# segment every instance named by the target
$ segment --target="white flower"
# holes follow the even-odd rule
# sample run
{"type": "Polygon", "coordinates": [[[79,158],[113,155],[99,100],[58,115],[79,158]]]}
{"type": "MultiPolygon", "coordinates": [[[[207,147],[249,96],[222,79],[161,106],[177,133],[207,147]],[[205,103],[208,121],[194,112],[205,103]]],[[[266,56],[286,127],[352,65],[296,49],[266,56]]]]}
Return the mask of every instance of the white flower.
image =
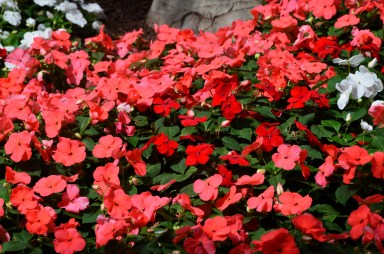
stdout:
{"type": "Polygon", "coordinates": [[[30,48],[31,45],[36,37],[41,37],[45,39],[51,39],[52,31],[52,29],[51,28],[47,28],[43,31],[39,30],[38,31],[28,32],[25,33],[22,40],[21,39],[19,48],[25,49],[30,48]]]}
{"type": "Polygon", "coordinates": [[[333,63],[335,63],[341,65],[349,65],[353,67],[357,67],[363,60],[364,62],[364,56],[361,54],[357,54],[359,55],[356,55],[347,60],[345,60],[338,58],[333,59],[333,63]]]}
{"type": "Polygon", "coordinates": [[[366,122],[362,120],[361,121],[360,125],[363,130],[369,132],[367,131],[372,131],[373,129],[373,127],[369,124],[366,122]]]}
{"type": "Polygon", "coordinates": [[[87,20],[83,17],[83,15],[80,11],[76,9],[66,13],[66,16],[65,16],[67,20],[81,27],[83,27],[87,24],[87,20]]]}
{"type": "Polygon", "coordinates": [[[132,111],[132,107],[128,104],[124,102],[120,104],[117,107],[117,111],[120,112],[126,112],[128,113],[132,111]]]}
{"type": "Polygon", "coordinates": [[[26,21],[26,26],[29,27],[34,27],[36,24],[36,20],[32,18],[28,18],[26,21]]]}
{"type": "Polygon", "coordinates": [[[349,95],[351,94],[345,93],[341,93],[339,98],[337,102],[338,107],[341,111],[342,110],[345,108],[349,101],[349,95]]]}
{"type": "Polygon", "coordinates": [[[3,20],[14,26],[19,26],[21,23],[21,14],[19,12],[13,11],[5,11],[3,14],[3,20]]]}
{"type": "Polygon", "coordinates": [[[51,12],[47,11],[46,10],[46,15],[49,19],[53,19],[54,17],[54,16],[51,12]]]}
{"type": "Polygon", "coordinates": [[[9,31],[2,31],[0,28],[0,39],[7,39],[8,38],[10,34],[9,31]]]}
{"type": "Polygon", "coordinates": [[[64,13],[76,10],[78,10],[77,4],[66,1],[63,1],[65,2],[61,2],[58,6],[57,4],[55,7],[56,10],[64,12],[64,13]]]}
{"type": "Polygon", "coordinates": [[[40,6],[49,6],[51,7],[55,5],[56,4],[56,0],[34,0],[34,3],[40,6]]]}
{"type": "Polygon", "coordinates": [[[90,13],[99,14],[103,13],[103,9],[101,8],[99,4],[95,3],[90,3],[88,4],[81,4],[81,8],[85,10],[90,13]]]}
{"type": "Polygon", "coordinates": [[[99,31],[102,25],[103,24],[99,21],[97,20],[92,23],[92,28],[97,31],[99,31]]]}

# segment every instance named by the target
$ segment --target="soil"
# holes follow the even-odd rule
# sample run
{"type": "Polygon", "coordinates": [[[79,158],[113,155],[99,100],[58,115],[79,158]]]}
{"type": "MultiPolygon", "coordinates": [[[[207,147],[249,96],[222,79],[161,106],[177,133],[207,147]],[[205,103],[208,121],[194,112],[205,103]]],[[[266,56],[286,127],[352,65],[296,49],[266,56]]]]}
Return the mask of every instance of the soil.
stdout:
{"type": "Polygon", "coordinates": [[[149,39],[154,38],[155,34],[152,27],[148,27],[145,21],[148,12],[151,6],[153,0],[90,0],[87,2],[96,2],[103,8],[105,16],[105,20],[101,20],[106,26],[105,31],[114,38],[118,38],[119,36],[123,35],[128,32],[142,28],[144,33],[143,37],[149,39]]]}

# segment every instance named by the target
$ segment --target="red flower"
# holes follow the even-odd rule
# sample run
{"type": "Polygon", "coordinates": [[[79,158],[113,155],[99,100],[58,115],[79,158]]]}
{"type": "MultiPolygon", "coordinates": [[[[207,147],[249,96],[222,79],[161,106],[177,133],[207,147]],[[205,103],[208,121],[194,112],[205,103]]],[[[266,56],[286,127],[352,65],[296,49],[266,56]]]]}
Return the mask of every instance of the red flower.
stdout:
{"type": "Polygon", "coordinates": [[[99,144],[96,144],[92,152],[93,156],[97,158],[107,158],[112,157],[112,155],[115,150],[120,149],[122,145],[122,141],[121,138],[117,137],[113,137],[112,135],[106,135],[108,136],[104,136],[99,139],[99,144]]]}
{"type": "Polygon", "coordinates": [[[57,148],[53,156],[53,159],[57,162],[59,162],[66,166],[70,166],[75,164],[78,163],[83,162],[86,156],[85,147],[83,143],[77,140],[72,140],[68,138],[62,137],[59,138],[59,143],[57,144],[57,148]]]}
{"type": "Polygon", "coordinates": [[[186,238],[184,242],[184,247],[187,253],[190,254],[212,254],[216,252],[215,243],[211,240],[209,238],[206,234],[201,228],[196,228],[193,233],[193,237],[186,238]]]}
{"type": "Polygon", "coordinates": [[[229,190],[227,194],[223,197],[217,200],[215,205],[216,207],[217,208],[222,211],[226,209],[229,205],[237,203],[242,197],[242,193],[237,193],[236,186],[232,185],[229,190]]]}
{"type": "Polygon", "coordinates": [[[118,176],[119,172],[119,167],[113,163],[108,163],[104,166],[101,166],[97,167],[93,174],[94,181],[94,185],[98,186],[97,191],[100,195],[104,195],[108,188],[108,186],[113,185],[120,185],[120,180],[118,176]]]}
{"type": "Polygon", "coordinates": [[[282,168],[285,170],[292,170],[300,159],[300,155],[301,149],[299,146],[295,145],[291,146],[292,145],[282,144],[277,149],[278,153],[276,153],[272,155],[272,159],[276,166],[277,167],[282,168]]]}
{"type": "Polygon", "coordinates": [[[196,146],[188,145],[186,149],[187,158],[186,159],[186,164],[187,166],[191,166],[199,164],[205,164],[209,161],[209,157],[212,153],[214,149],[214,146],[210,144],[201,144],[196,146]]]}
{"type": "Polygon", "coordinates": [[[234,119],[236,115],[240,113],[242,110],[242,104],[235,99],[237,98],[233,95],[230,95],[229,97],[221,106],[222,115],[227,119],[230,120],[234,119]]]}
{"type": "Polygon", "coordinates": [[[159,97],[156,97],[153,101],[153,108],[155,112],[156,113],[164,117],[168,116],[170,113],[172,108],[173,109],[177,110],[180,108],[180,104],[178,103],[174,100],[170,98],[168,98],[164,100],[159,97]]]}
{"type": "Polygon", "coordinates": [[[255,246],[255,251],[260,251],[264,254],[274,254],[278,253],[287,254],[299,254],[300,252],[296,245],[293,237],[289,234],[288,230],[284,228],[279,228],[281,229],[275,230],[269,231],[269,232],[261,236],[260,241],[256,240],[252,242],[255,246]]]}
{"type": "Polygon", "coordinates": [[[6,154],[11,154],[11,159],[15,162],[26,161],[30,159],[32,154],[32,151],[30,145],[31,140],[31,136],[29,132],[27,131],[23,131],[19,133],[12,133],[9,137],[7,142],[4,147],[5,149],[6,154]]]}
{"type": "Polygon", "coordinates": [[[23,214],[24,214],[29,210],[37,208],[38,202],[37,203],[38,198],[34,195],[34,191],[26,186],[22,185],[18,185],[17,187],[13,188],[10,197],[10,203],[14,206],[16,206],[19,212],[23,214]]]}
{"type": "Polygon", "coordinates": [[[326,231],[321,221],[316,218],[311,214],[307,213],[304,213],[304,214],[297,216],[294,218],[292,220],[293,225],[298,229],[304,234],[309,236],[317,240],[322,242],[324,241],[322,237],[326,231]]]}
{"type": "Polygon", "coordinates": [[[41,178],[35,185],[32,189],[39,194],[44,197],[52,194],[62,192],[65,188],[67,184],[63,177],[59,175],[49,175],[51,176],[41,178]]]}
{"type": "Polygon", "coordinates": [[[315,46],[313,50],[314,52],[318,54],[319,57],[323,59],[327,57],[329,55],[333,58],[339,57],[338,56],[341,49],[337,42],[326,37],[321,37],[315,42],[315,46]]]}
{"type": "Polygon", "coordinates": [[[26,224],[26,228],[29,233],[34,234],[43,235],[49,231],[53,231],[54,225],[54,220],[56,216],[56,214],[54,210],[50,207],[44,207],[40,205],[38,208],[32,210],[28,210],[26,214],[27,223],[26,224]]]}
{"type": "Polygon", "coordinates": [[[232,171],[228,170],[224,165],[219,164],[217,167],[218,172],[223,178],[223,180],[221,186],[230,186],[234,184],[232,181],[233,179],[232,175],[232,171]]]}
{"type": "Polygon", "coordinates": [[[110,188],[104,197],[104,203],[107,210],[111,217],[115,219],[122,219],[128,217],[129,213],[129,211],[128,211],[132,206],[132,204],[130,196],[125,193],[124,190],[120,189],[112,190],[114,189],[110,188]]]}
{"type": "Polygon", "coordinates": [[[5,115],[4,115],[0,117],[0,143],[6,137],[8,133],[12,132],[14,128],[14,126],[11,119],[9,118],[5,115]]]}
{"type": "Polygon", "coordinates": [[[231,230],[229,226],[227,225],[227,221],[224,217],[220,216],[217,216],[213,218],[208,218],[205,222],[203,227],[202,228],[206,235],[213,241],[225,241],[227,238],[231,230]]]}
{"type": "Polygon", "coordinates": [[[259,173],[255,173],[255,174],[251,176],[247,175],[244,175],[238,178],[235,184],[235,185],[239,186],[240,185],[260,185],[264,182],[265,178],[265,177],[263,174],[259,173]]]}
{"type": "Polygon", "coordinates": [[[221,175],[217,174],[215,174],[204,181],[200,179],[196,180],[193,185],[193,189],[195,193],[199,194],[199,196],[203,201],[214,200],[217,198],[218,194],[218,188],[222,182],[223,179],[221,175]]]}
{"type": "Polygon", "coordinates": [[[242,166],[248,166],[249,164],[249,162],[235,151],[232,151],[225,155],[218,157],[223,160],[228,160],[230,164],[236,164],[242,166]]]}
{"type": "Polygon", "coordinates": [[[362,205],[356,210],[351,213],[348,219],[348,224],[352,227],[350,231],[350,235],[353,240],[357,240],[363,233],[364,231],[364,227],[368,224],[369,220],[370,208],[366,205],[362,205]]]}
{"type": "Polygon", "coordinates": [[[74,252],[81,251],[85,248],[86,244],[85,240],[84,240],[79,232],[74,228],[59,228],[55,230],[54,235],[55,233],[55,238],[53,241],[54,248],[57,253],[66,254],[73,254],[74,252]]]}
{"type": "Polygon", "coordinates": [[[146,174],[146,163],[141,159],[142,151],[138,148],[131,151],[127,151],[125,155],[125,157],[130,164],[131,164],[134,169],[136,175],[143,176],[146,174]]]}
{"type": "Polygon", "coordinates": [[[187,115],[179,115],[178,118],[183,120],[180,121],[183,126],[186,127],[191,126],[195,126],[199,124],[199,123],[206,122],[207,118],[208,117],[195,117],[195,115],[193,111],[192,110],[188,110],[187,115]]]}
{"type": "Polygon", "coordinates": [[[311,99],[311,94],[310,90],[306,87],[302,87],[296,86],[290,91],[291,96],[292,97],[288,99],[289,104],[286,109],[302,108],[304,107],[306,102],[311,99]]]}
{"type": "Polygon", "coordinates": [[[168,136],[163,133],[160,133],[156,138],[154,142],[154,144],[161,155],[162,154],[166,156],[170,156],[173,155],[173,154],[178,147],[178,143],[176,141],[172,140],[169,139],[168,136]]]}
{"type": "Polygon", "coordinates": [[[16,184],[20,183],[24,184],[28,184],[31,182],[31,178],[27,173],[23,172],[18,172],[14,171],[11,167],[7,166],[6,167],[5,179],[7,183],[16,184]]]}
{"type": "Polygon", "coordinates": [[[258,136],[258,138],[262,138],[262,142],[261,149],[266,152],[268,152],[272,151],[273,147],[277,147],[282,144],[284,143],[284,141],[283,137],[282,137],[279,129],[277,129],[276,124],[269,124],[265,123],[260,125],[256,128],[256,133],[258,136]]]}
{"type": "Polygon", "coordinates": [[[271,186],[268,188],[262,193],[257,197],[252,197],[247,200],[247,206],[251,209],[256,209],[256,211],[261,212],[269,212],[273,209],[272,208],[274,193],[274,186],[271,186]]]}
{"type": "Polygon", "coordinates": [[[312,203],[312,199],[308,194],[304,197],[297,193],[286,191],[288,192],[283,192],[278,198],[280,203],[277,203],[274,207],[276,211],[280,211],[284,216],[296,215],[300,214],[304,211],[310,208],[312,203]]]}
{"type": "Polygon", "coordinates": [[[375,178],[381,179],[384,179],[384,152],[375,152],[372,156],[372,164],[371,168],[372,174],[375,178]]]}

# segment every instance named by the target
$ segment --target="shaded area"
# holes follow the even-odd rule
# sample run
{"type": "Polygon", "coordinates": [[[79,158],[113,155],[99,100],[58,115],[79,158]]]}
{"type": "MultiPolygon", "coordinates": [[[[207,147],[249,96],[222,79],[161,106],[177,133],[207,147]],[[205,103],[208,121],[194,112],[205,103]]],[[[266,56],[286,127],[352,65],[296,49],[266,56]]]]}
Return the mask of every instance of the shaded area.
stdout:
{"type": "Polygon", "coordinates": [[[114,1],[106,0],[91,0],[88,2],[96,2],[104,9],[104,13],[106,17],[106,20],[101,20],[105,23],[106,27],[105,31],[110,35],[115,38],[124,34],[131,31],[136,30],[143,28],[145,38],[154,38],[154,32],[152,27],[148,27],[145,20],[152,3],[152,0],[112,0],[114,1]]]}

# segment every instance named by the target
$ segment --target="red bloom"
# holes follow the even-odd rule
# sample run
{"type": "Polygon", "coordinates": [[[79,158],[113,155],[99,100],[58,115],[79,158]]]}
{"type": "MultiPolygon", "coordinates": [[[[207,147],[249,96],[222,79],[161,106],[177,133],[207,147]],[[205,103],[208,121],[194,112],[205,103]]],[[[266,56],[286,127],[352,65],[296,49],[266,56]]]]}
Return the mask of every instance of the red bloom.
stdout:
{"type": "Polygon", "coordinates": [[[55,230],[54,235],[55,233],[55,238],[53,241],[54,248],[57,253],[66,254],[73,254],[74,252],[81,251],[85,248],[86,244],[85,240],[84,240],[79,232],[74,228],[59,228],[55,230]]]}
{"type": "Polygon", "coordinates": [[[38,208],[32,210],[28,210],[26,214],[27,223],[26,224],[26,228],[29,233],[34,234],[43,235],[49,231],[53,231],[54,225],[54,220],[56,216],[56,214],[54,210],[50,207],[44,207],[40,205],[38,208]]]}
{"type": "Polygon", "coordinates": [[[203,227],[202,228],[206,235],[213,241],[225,241],[227,238],[231,230],[229,226],[227,225],[227,221],[224,217],[220,216],[217,216],[213,218],[208,218],[205,222],[203,227]]]}
{"type": "Polygon", "coordinates": [[[0,143],[6,137],[8,133],[12,132],[14,128],[14,126],[11,119],[9,118],[5,115],[4,115],[0,117],[0,143]]]}
{"type": "Polygon", "coordinates": [[[214,146],[210,144],[201,144],[196,146],[188,145],[186,149],[187,158],[186,159],[186,164],[187,166],[191,166],[199,164],[205,164],[209,161],[209,157],[212,153],[214,149],[214,146]]]}
{"type": "Polygon", "coordinates": [[[41,178],[35,185],[32,189],[39,194],[44,197],[52,194],[62,192],[65,188],[67,184],[63,177],[59,175],[49,175],[51,176],[41,178]]]}
{"type": "Polygon", "coordinates": [[[184,247],[187,253],[190,254],[212,254],[216,252],[215,243],[211,240],[209,238],[206,234],[202,229],[203,228],[196,228],[193,233],[193,237],[186,238],[184,242],[184,247]]]}
{"type": "Polygon", "coordinates": [[[372,156],[372,164],[371,168],[372,174],[375,178],[381,179],[384,179],[384,152],[375,152],[372,156]]]}
{"type": "Polygon", "coordinates": [[[273,147],[277,147],[282,144],[284,143],[284,141],[283,137],[282,137],[279,129],[277,129],[276,124],[269,124],[265,123],[260,125],[256,128],[256,134],[257,134],[259,138],[263,138],[261,147],[263,151],[268,152],[272,151],[273,147]]]}
{"type": "Polygon", "coordinates": [[[309,236],[317,240],[322,242],[324,241],[322,237],[323,235],[326,231],[321,221],[316,218],[311,214],[307,213],[304,213],[304,214],[297,216],[294,218],[292,220],[293,225],[298,229],[304,234],[309,236]]]}
{"type": "Polygon", "coordinates": [[[24,214],[29,210],[37,208],[38,202],[37,203],[38,198],[34,195],[34,191],[26,186],[22,185],[20,185],[14,188],[13,187],[10,197],[10,202],[12,205],[17,207],[19,212],[23,214],[24,214]]]}
{"type": "Polygon", "coordinates": [[[107,163],[105,166],[101,166],[97,167],[93,174],[94,181],[94,185],[98,186],[97,191],[100,195],[104,195],[110,185],[120,185],[120,180],[118,176],[119,172],[119,167],[113,163],[107,163]]]}
{"type": "Polygon", "coordinates": [[[252,197],[247,200],[247,206],[251,209],[256,209],[256,211],[261,212],[269,212],[273,209],[272,208],[274,193],[274,186],[271,186],[268,188],[262,193],[257,197],[252,197]]]}
{"type": "Polygon", "coordinates": [[[296,86],[290,91],[291,96],[292,97],[288,99],[289,104],[290,103],[287,107],[287,109],[302,108],[304,108],[305,104],[309,99],[310,101],[311,94],[310,90],[306,87],[302,87],[296,86]]]}
{"type": "Polygon", "coordinates": [[[223,160],[228,160],[230,164],[236,164],[242,166],[247,166],[249,165],[249,161],[248,161],[240,155],[235,151],[231,151],[226,155],[220,156],[219,158],[223,160]]]}
{"type": "Polygon", "coordinates": [[[168,98],[164,100],[159,97],[156,97],[153,101],[153,108],[155,112],[156,113],[164,117],[168,116],[170,113],[172,108],[173,109],[177,110],[180,108],[180,104],[178,103],[174,100],[170,98],[168,98]]]}
{"type": "Polygon", "coordinates": [[[228,99],[221,105],[221,108],[222,114],[226,119],[231,120],[235,118],[237,114],[239,114],[242,110],[242,104],[235,99],[237,98],[233,95],[230,95],[228,99]]]}
{"type": "Polygon", "coordinates": [[[31,182],[31,178],[27,173],[23,172],[18,172],[14,171],[11,167],[7,166],[6,167],[5,179],[7,183],[16,184],[20,183],[24,184],[28,184],[31,182]]]}
{"type": "Polygon", "coordinates": [[[232,181],[233,179],[232,175],[232,171],[228,170],[224,165],[219,164],[217,167],[218,172],[223,178],[223,180],[221,186],[230,186],[234,184],[232,181]]]}
{"type": "Polygon", "coordinates": [[[267,234],[262,235],[260,241],[256,240],[252,242],[255,246],[255,251],[260,251],[264,254],[274,254],[278,253],[295,254],[299,254],[300,252],[295,243],[294,238],[290,235],[288,230],[284,228],[279,228],[281,229],[269,231],[267,234]]]}
{"type": "Polygon", "coordinates": [[[115,219],[122,219],[127,217],[129,213],[128,211],[132,206],[132,204],[130,196],[125,193],[124,190],[120,189],[113,190],[111,187],[110,189],[108,189],[107,193],[104,197],[104,203],[107,210],[111,217],[115,219]]]}
{"type": "Polygon", "coordinates": [[[32,152],[30,145],[31,140],[31,136],[29,132],[27,131],[23,131],[19,133],[12,133],[9,137],[7,142],[4,147],[5,149],[6,154],[11,154],[11,159],[16,162],[25,161],[29,160],[31,158],[32,152]]]}
{"type": "Polygon", "coordinates": [[[122,145],[122,141],[121,138],[117,137],[113,137],[112,135],[106,135],[108,136],[104,136],[99,139],[99,144],[96,144],[92,152],[93,156],[97,158],[107,158],[112,157],[113,152],[118,149],[120,149],[122,145]]]}
{"type": "Polygon", "coordinates": [[[165,156],[169,156],[173,155],[173,154],[178,147],[178,143],[176,141],[172,140],[169,139],[168,136],[163,133],[160,133],[156,138],[154,142],[154,144],[159,152],[160,154],[164,154],[165,156]]]}
{"type": "Polygon", "coordinates": [[[222,211],[226,209],[229,205],[237,203],[242,197],[242,193],[237,193],[236,186],[232,185],[229,190],[227,194],[223,197],[217,200],[215,205],[216,207],[217,208],[222,211]]]}
{"type": "Polygon", "coordinates": [[[217,174],[215,174],[204,181],[200,179],[196,180],[193,185],[193,189],[195,193],[199,194],[199,196],[203,201],[214,200],[217,198],[218,194],[218,189],[223,179],[221,175],[217,174]]]}
{"type": "Polygon", "coordinates": [[[260,185],[264,182],[265,178],[264,174],[259,173],[255,173],[255,174],[251,176],[247,175],[244,175],[238,178],[235,184],[235,185],[239,186],[240,185],[260,185]]]}
{"type": "Polygon", "coordinates": [[[57,148],[54,153],[53,158],[56,162],[59,162],[66,166],[69,166],[73,165],[77,163],[83,162],[86,156],[85,147],[83,143],[77,140],[72,140],[68,138],[62,137],[59,138],[59,143],[57,144],[57,148]]]}
{"type": "Polygon", "coordinates": [[[272,159],[276,166],[277,167],[282,168],[285,170],[292,170],[300,159],[300,155],[301,149],[299,146],[295,145],[291,146],[292,145],[282,144],[277,149],[278,153],[276,153],[272,155],[272,159]]]}
{"type": "Polygon", "coordinates": [[[179,115],[178,118],[183,120],[180,121],[183,126],[186,127],[191,126],[195,126],[199,124],[199,123],[206,122],[207,118],[208,117],[195,117],[195,115],[193,111],[192,110],[188,110],[187,115],[179,115]]]}
{"type": "Polygon", "coordinates": [[[369,220],[370,208],[366,205],[362,205],[356,210],[351,213],[348,219],[348,224],[352,227],[350,231],[350,235],[353,240],[357,240],[363,233],[364,231],[364,227],[368,224],[369,220]]]}
{"type": "Polygon", "coordinates": [[[146,173],[146,163],[141,159],[142,151],[138,148],[131,151],[127,151],[125,155],[125,156],[127,160],[132,166],[133,167],[136,174],[140,176],[144,176],[146,173]]]}
{"type": "Polygon", "coordinates": [[[339,57],[338,56],[341,49],[337,42],[326,37],[321,37],[315,42],[315,46],[313,50],[314,52],[318,54],[319,57],[323,59],[327,57],[329,55],[333,58],[339,57]]]}
{"type": "Polygon", "coordinates": [[[300,214],[304,211],[310,208],[312,203],[312,199],[308,194],[304,197],[297,193],[286,191],[288,192],[283,192],[279,197],[279,202],[281,203],[277,203],[274,207],[276,211],[280,211],[283,215],[287,216],[300,214]]]}

